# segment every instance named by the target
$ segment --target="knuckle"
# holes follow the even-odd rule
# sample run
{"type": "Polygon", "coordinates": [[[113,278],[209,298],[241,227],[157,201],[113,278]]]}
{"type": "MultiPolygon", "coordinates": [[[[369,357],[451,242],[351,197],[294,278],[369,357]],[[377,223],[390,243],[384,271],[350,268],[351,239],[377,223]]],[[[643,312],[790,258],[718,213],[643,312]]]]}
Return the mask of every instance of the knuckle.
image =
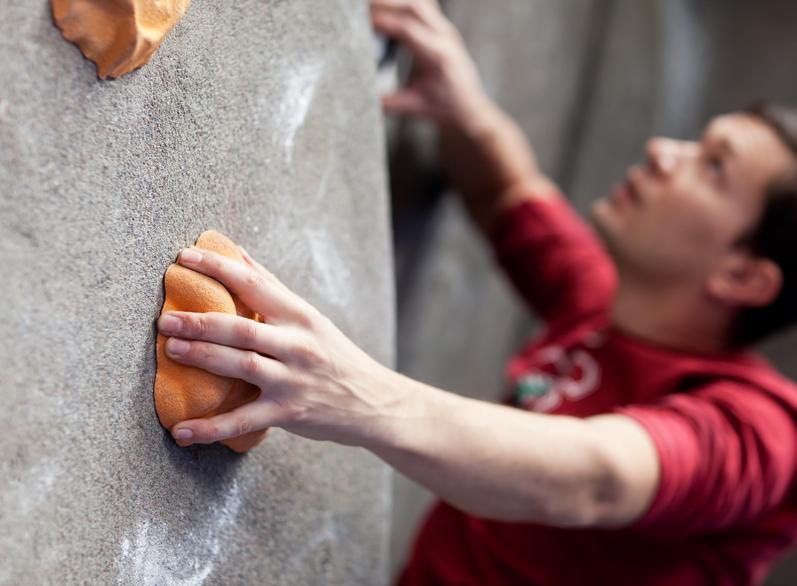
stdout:
{"type": "Polygon", "coordinates": [[[454,41],[444,40],[435,45],[431,51],[432,57],[439,65],[453,65],[455,62],[454,57],[455,46],[453,42],[454,41]]]}
{"type": "Polygon", "coordinates": [[[428,48],[428,59],[431,64],[437,68],[441,68],[449,62],[449,52],[446,45],[443,43],[438,42],[428,48]]]}
{"type": "Polygon", "coordinates": [[[257,288],[261,287],[264,283],[264,276],[257,271],[249,269],[251,270],[248,270],[245,278],[245,282],[246,286],[253,288],[257,288]]]}
{"type": "Polygon", "coordinates": [[[255,345],[258,339],[258,330],[256,321],[246,319],[240,322],[237,326],[237,335],[246,347],[251,347],[255,345]]]}
{"type": "Polygon", "coordinates": [[[298,325],[304,328],[312,331],[316,331],[323,316],[315,307],[304,301],[301,299],[295,313],[295,320],[298,325]]]}
{"type": "Polygon", "coordinates": [[[407,8],[412,15],[420,18],[426,16],[430,7],[429,0],[412,0],[408,3],[407,8]]]}
{"type": "Polygon", "coordinates": [[[281,423],[288,425],[300,425],[309,423],[310,421],[311,410],[305,405],[296,401],[291,401],[291,402],[282,406],[281,423]]]}
{"type": "Polygon", "coordinates": [[[298,425],[307,424],[310,418],[309,409],[300,405],[292,405],[285,409],[284,416],[285,423],[291,425],[298,425]]]}
{"type": "Polygon", "coordinates": [[[441,20],[445,20],[442,16],[440,9],[436,2],[433,2],[429,0],[416,0],[415,3],[414,14],[426,24],[435,25],[439,25],[441,20]]]}
{"type": "Polygon", "coordinates": [[[303,363],[306,364],[314,364],[320,361],[321,352],[316,343],[306,341],[299,344],[295,347],[293,352],[295,357],[303,363]]]}
{"type": "Polygon", "coordinates": [[[209,442],[217,441],[220,436],[220,431],[218,427],[215,423],[208,423],[202,431],[202,439],[209,442]]]}
{"type": "Polygon", "coordinates": [[[241,418],[236,422],[235,427],[235,432],[237,436],[244,435],[250,433],[253,429],[252,421],[246,418],[241,418]]]}
{"type": "Polygon", "coordinates": [[[203,316],[194,316],[191,321],[191,325],[190,325],[192,332],[195,336],[199,338],[204,339],[208,336],[209,331],[209,327],[207,321],[207,317],[203,316]]]}
{"type": "Polygon", "coordinates": [[[205,262],[207,267],[211,269],[215,273],[217,273],[223,269],[223,263],[221,255],[211,251],[209,251],[204,253],[205,262]]]}
{"type": "Polygon", "coordinates": [[[458,48],[464,45],[464,40],[460,31],[450,20],[444,19],[441,23],[441,30],[458,48]]]}
{"type": "Polygon", "coordinates": [[[207,361],[213,358],[214,354],[213,346],[210,344],[204,343],[200,343],[195,345],[197,349],[197,357],[204,361],[207,361]]]}
{"type": "Polygon", "coordinates": [[[262,363],[261,358],[256,352],[248,352],[243,359],[242,364],[242,369],[245,374],[252,378],[257,377],[262,373],[262,363]]]}

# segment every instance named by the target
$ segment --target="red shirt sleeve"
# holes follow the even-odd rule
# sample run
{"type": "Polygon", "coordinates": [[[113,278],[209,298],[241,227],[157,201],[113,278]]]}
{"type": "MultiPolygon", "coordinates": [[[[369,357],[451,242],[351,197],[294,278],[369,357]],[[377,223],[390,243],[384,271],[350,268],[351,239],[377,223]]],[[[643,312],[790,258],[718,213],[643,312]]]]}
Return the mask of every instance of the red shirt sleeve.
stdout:
{"type": "Polygon", "coordinates": [[[721,381],[693,392],[668,396],[651,405],[636,405],[618,408],[616,412],[634,418],[650,433],[660,457],[660,484],[651,507],[634,528],[649,529],[669,535],[691,535],[714,532],[751,523],[778,505],[785,498],[793,479],[797,446],[795,413],[790,407],[773,396],[755,387],[732,381],[721,381]]]}
{"type": "Polygon", "coordinates": [[[499,217],[490,238],[498,262],[525,300],[548,323],[561,319],[579,319],[608,308],[616,286],[616,273],[613,263],[596,236],[560,193],[542,197],[530,197],[507,210],[499,217]]]}

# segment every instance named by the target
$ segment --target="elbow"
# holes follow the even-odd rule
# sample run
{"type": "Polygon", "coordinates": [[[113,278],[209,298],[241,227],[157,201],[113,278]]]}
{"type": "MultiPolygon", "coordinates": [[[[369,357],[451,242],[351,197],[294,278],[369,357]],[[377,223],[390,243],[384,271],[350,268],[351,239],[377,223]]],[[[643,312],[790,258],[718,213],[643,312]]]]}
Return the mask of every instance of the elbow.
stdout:
{"type": "Polygon", "coordinates": [[[584,529],[597,528],[604,529],[619,528],[633,521],[629,505],[633,500],[632,490],[626,474],[621,467],[607,457],[598,456],[593,459],[594,464],[584,476],[573,488],[570,499],[563,499],[556,503],[551,511],[552,524],[563,528],[584,529]]]}
{"type": "Polygon", "coordinates": [[[623,485],[619,478],[609,472],[597,474],[594,478],[584,481],[572,496],[567,503],[561,502],[551,513],[553,524],[563,528],[583,529],[596,528],[610,528],[619,526],[618,519],[622,510],[625,497],[623,485]]]}
{"type": "Polygon", "coordinates": [[[634,468],[633,462],[610,454],[600,459],[601,463],[596,471],[588,492],[584,499],[584,506],[577,521],[580,528],[617,529],[629,526],[643,516],[651,504],[658,480],[655,476],[652,467],[649,475],[644,473],[647,467],[640,465],[641,470],[634,468]]]}
{"type": "Polygon", "coordinates": [[[596,433],[589,443],[591,447],[584,488],[570,526],[584,528],[616,529],[629,526],[639,520],[649,509],[655,497],[660,481],[660,466],[656,449],[652,439],[640,425],[626,417],[609,415],[593,418],[590,423],[596,433]]]}

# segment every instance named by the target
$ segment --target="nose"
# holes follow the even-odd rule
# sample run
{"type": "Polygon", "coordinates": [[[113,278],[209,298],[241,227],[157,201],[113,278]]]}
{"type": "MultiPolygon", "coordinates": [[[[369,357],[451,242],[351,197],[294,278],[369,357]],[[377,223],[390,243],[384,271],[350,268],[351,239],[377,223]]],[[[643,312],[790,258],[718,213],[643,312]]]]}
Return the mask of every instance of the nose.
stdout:
{"type": "Polygon", "coordinates": [[[657,175],[662,176],[669,176],[675,169],[678,163],[679,151],[678,141],[672,139],[660,137],[650,138],[646,145],[646,155],[649,168],[657,175]]]}
{"type": "Polygon", "coordinates": [[[690,158],[699,157],[699,147],[698,143],[667,138],[660,137],[656,137],[649,140],[646,145],[646,155],[649,167],[655,174],[664,177],[671,175],[679,166],[682,162],[690,158]]]}

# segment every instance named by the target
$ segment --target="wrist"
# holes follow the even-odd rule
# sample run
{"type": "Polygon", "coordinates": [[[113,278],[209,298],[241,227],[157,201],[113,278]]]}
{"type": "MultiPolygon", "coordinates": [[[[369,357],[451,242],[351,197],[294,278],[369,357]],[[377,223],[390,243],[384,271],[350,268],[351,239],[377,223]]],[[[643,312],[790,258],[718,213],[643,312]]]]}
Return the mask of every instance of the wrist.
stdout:
{"type": "Polygon", "coordinates": [[[485,94],[479,93],[478,95],[472,96],[452,113],[449,119],[443,122],[443,130],[457,135],[464,139],[478,142],[483,140],[487,136],[494,132],[503,117],[503,113],[496,103],[485,94]]]}
{"type": "Polygon", "coordinates": [[[360,446],[383,458],[393,454],[411,451],[413,443],[424,442],[425,430],[429,423],[438,420],[447,393],[409,378],[395,371],[386,368],[380,378],[383,397],[373,414],[361,437],[360,446]]]}

